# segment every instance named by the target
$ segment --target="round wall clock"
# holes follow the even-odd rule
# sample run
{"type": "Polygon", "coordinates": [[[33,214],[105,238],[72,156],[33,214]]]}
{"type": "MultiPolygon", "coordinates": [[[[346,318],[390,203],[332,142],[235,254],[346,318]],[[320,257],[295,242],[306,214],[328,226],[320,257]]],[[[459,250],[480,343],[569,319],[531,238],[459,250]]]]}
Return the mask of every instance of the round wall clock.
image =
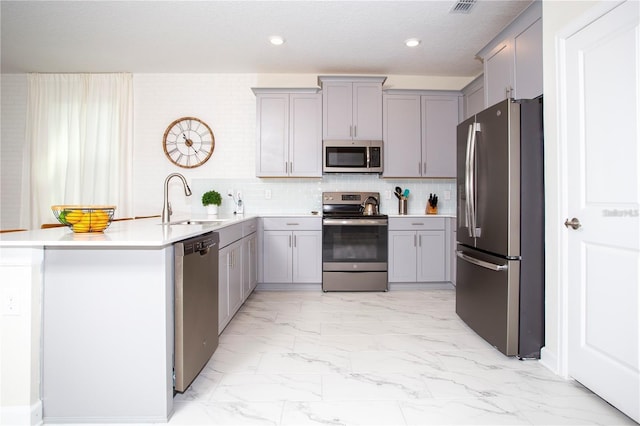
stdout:
{"type": "Polygon", "coordinates": [[[176,120],[169,125],[164,134],[163,143],[163,149],[168,159],[177,166],[185,168],[195,168],[205,163],[212,155],[215,145],[215,139],[212,131],[206,123],[199,119],[194,117],[184,117],[176,120]]]}

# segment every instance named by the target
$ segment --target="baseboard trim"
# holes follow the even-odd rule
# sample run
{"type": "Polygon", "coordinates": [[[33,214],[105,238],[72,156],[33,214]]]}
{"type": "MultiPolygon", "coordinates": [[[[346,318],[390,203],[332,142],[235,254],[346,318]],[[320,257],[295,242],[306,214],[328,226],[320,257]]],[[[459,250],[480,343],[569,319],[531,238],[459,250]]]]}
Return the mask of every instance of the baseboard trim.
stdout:
{"type": "Polygon", "coordinates": [[[30,406],[25,405],[21,406],[6,406],[0,407],[0,424],[5,425],[35,426],[43,424],[42,411],[42,401],[39,400],[30,406]]]}

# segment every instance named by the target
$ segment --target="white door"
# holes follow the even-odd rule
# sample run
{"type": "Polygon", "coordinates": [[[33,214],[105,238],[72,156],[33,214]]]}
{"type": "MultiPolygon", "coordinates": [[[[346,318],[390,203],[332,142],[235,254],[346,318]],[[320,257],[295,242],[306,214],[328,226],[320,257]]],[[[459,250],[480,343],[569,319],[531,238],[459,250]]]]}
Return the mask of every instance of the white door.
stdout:
{"type": "Polygon", "coordinates": [[[625,2],[584,27],[566,39],[564,55],[566,70],[563,80],[566,90],[566,146],[568,221],[575,217],[582,225],[575,230],[567,222],[568,302],[568,364],[569,374],[636,421],[640,421],[639,335],[640,229],[639,207],[640,203],[639,163],[640,159],[638,118],[640,114],[640,1],[625,2]]]}

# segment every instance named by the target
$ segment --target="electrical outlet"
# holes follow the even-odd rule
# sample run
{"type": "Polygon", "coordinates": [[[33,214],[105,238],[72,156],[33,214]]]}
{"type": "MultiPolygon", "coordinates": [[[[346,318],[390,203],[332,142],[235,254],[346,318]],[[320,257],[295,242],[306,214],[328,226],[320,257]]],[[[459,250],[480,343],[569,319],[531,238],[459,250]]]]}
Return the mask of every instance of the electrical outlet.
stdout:
{"type": "Polygon", "coordinates": [[[386,190],[384,194],[385,194],[385,199],[389,200],[390,198],[391,200],[391,192],[390,190],[386,190]]]}
{"type": "Polygon", "coordinates": [[[451,198],[451,192],[447,190],[448,191],[444,191],[444,199],[446,200],[450,200],[451,198]]]}
{"type": "Polygon", "coordinates": [[[19,295],[19,291],[15,289],[7,289],[2,296],[1,307],[1,314],[5,316],[19,316],[21,311],[20,306],[21,305],[19,295]]]}
{"type": "Polygon", "coordinates": [[[272,193],[271,189],[266,189],[264,195],[265,199],[269,200],[270,199],[272,198],[272,193]]]}

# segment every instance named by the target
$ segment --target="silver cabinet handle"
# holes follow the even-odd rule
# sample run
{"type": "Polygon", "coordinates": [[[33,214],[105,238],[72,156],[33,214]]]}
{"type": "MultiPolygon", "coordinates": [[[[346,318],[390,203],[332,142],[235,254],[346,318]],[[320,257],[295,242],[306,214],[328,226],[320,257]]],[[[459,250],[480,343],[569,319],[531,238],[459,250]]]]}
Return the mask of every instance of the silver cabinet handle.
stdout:
{"type": "Polygon", "coordinates": [[[288,238],[289,243],[289,247],[292,247],[292,237],[290,234],[288,238]]]}
{"type": "Polygon", "coordinates": [[[354,128],[354,132],[353,137],[357,137],[357,125],[354,125],[353,128],[354,128]]]}
{"type": "Polygon", "coordinates": [[[417,247],[417,243],[416,239],[417,239],[416,235],[414,233],[414,247],[417,247]]]}
{"type": "Polygon", "coordinates": [[[295,226],[299,225],[299,223],[291,222],[286,223],[287,226],[295,226]]]}
{"type": "Polygon", "coordinates": [[[474,258],[465,254],[461,251],[456,251],[456,255],[457,257],[475,265],[494,271],[502,271],[508,269],[508,264],[500,265],[495,264],[474,258]]]}
{"type": "Polygon", "coordinates": [[[411,223],[412,226],[422,226],[425,224],[423,223],[411,223]]]}
{"type": "Polygon", "coordinates": [[[421,236],[422,235],[418,236],[418,246],[421,247],[422,247],[421,236]]]}
{"type": "Polygon", "coordinates": [[[293,246],[294,248],[297,247],[297,238],[295,234],[293,237],[293,246]]]}
{"type": "Polygon", "coordinates": [[[582,226],[579,220],[579,219],[575,218],[575,217],[570,220],[568,219],[565,220],[564,225],[565,227],[574,229],[575,230],[579,229],[582,226]]]}

